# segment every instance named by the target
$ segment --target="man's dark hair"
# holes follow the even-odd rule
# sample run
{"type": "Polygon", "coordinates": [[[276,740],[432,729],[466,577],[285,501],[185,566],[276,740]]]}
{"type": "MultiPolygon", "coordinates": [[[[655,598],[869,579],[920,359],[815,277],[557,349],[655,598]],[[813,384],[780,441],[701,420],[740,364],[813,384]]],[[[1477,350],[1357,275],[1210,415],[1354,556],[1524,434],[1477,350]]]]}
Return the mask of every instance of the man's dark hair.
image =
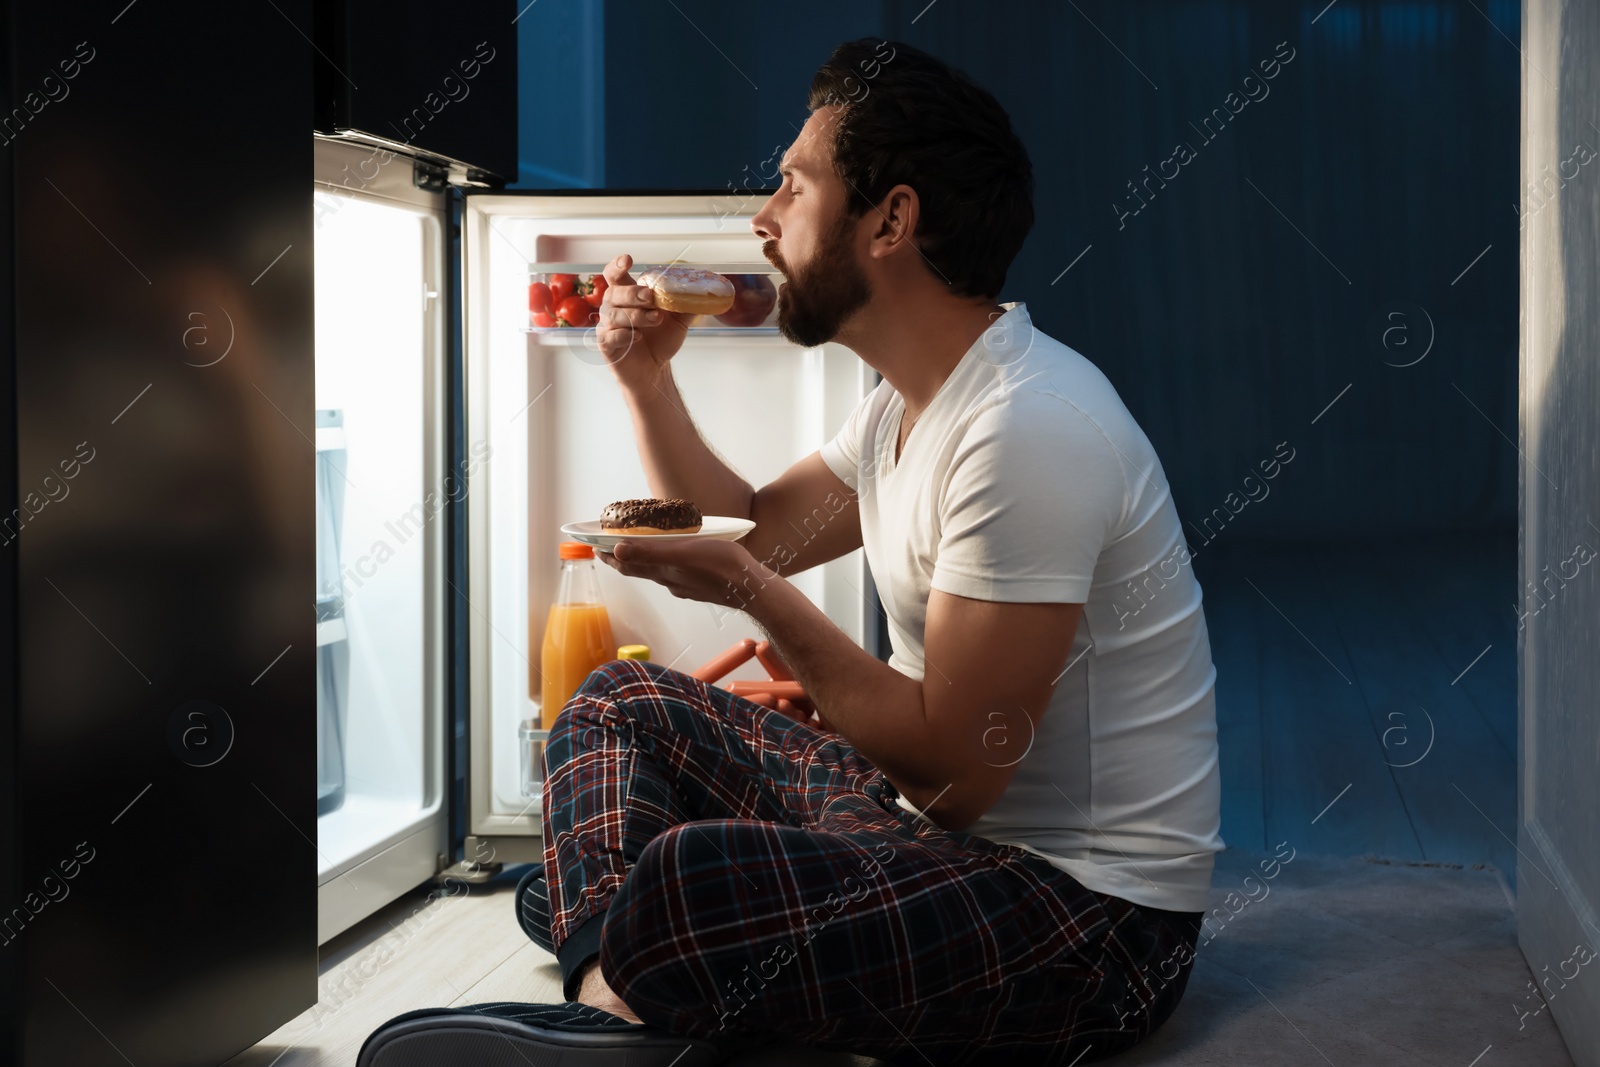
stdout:
{"type": "Polygon", "coordinates": [[[940,60],[905,43],[864,38],[839,45],[815,75],[809,91],[808,110],[844,104],[834,137],[834,168],[847,185],[846,215],[855,218],[876,207],[895,184],[909,184],[919,196],[920,212],[915,238],[923,255],[953,294],[994,298],[1000,293],[1009,267],[1033,223],[1031,162],[1005,111],[992,94],[940,60]]]}

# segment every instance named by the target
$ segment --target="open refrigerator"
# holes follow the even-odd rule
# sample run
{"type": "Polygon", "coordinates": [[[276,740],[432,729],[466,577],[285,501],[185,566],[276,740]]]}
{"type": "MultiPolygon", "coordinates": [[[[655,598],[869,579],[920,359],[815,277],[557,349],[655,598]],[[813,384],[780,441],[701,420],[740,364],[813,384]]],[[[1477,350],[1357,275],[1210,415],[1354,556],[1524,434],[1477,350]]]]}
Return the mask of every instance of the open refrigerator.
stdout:
{"type": "MultiPolygon", "coordinates": [[[[562,524],[597,517],[608,501],[652,495],[636,453],[629,412],[589,328],[535,326],[529,310],[529,282],[559,272],[587,278],[623,251],[641,268],[673,262],[779,281],[748,224],[761,198],[741,204],[716,193],[450,191],[468,168],[380,152],[372,143],[318,137],[316,170],[316,285],[319,571],[319,942],[453,864],[457,824],[464,862],[484,866],[541,859],[537,666],[545,618],[555,594],[562,524]],[[445,759],[463,744],[465,793],[456,797],[445,759]],[[449,706],[449,694],[464,691],[465,707],[449,706]]],[[[778,334],[774,312],[756,326],[698,319],[672,366],[689,412],[709,445],[759,488],[830,438],[878,376],[840,345],[800,348],[778,334]]],[[[660,586],[597,568],[617,644],[646,644],[654,661],[689,671],[758,629],[744,614],[676,598],[660,586]]],[[[791,579],[832,621],[870,652],[878,655],[878,599],[861,549],[791,579]]],[[[724,680],[765,677],[753,661],[724,680]]]]}

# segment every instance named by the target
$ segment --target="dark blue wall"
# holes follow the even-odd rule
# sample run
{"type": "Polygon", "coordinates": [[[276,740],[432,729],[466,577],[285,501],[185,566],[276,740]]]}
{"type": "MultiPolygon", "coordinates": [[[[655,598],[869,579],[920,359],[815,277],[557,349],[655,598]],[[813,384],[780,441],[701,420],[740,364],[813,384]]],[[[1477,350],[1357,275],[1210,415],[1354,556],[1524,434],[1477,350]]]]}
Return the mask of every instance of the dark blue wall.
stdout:
{"type": "Polygon", "coordinates": [[[929,49],[971,74],[1006,105],[1035,162],[1037,225],[1012,269],[1004,299],[1026,300],[1038,325],[1102,366],[1159,450],[1196,549],[1224,527],[1229,538],[1350,537],[1515,526],[1516,464],[1519,28],[1517,3],[1250,0],[1026,3],[997,8],[971,0],[762,5],[704,0],[541,0],[522,17],[522,185],[722,189],[746,181],[802,123],[809,75],[839,40],[883,34],[929,49]],[[1141,188],[1147,207],[1127,187],[1159,171],[1181,141],[1194,155],[1141,188]],[[1294,458],[1269,482],[1245,480],[1292,447],[1294,458]],[[669,120],[665,95],[702,101],[669,120]],[[1243,81],[1276,55],[1281,60],[1271,81],[1243,81]]]}

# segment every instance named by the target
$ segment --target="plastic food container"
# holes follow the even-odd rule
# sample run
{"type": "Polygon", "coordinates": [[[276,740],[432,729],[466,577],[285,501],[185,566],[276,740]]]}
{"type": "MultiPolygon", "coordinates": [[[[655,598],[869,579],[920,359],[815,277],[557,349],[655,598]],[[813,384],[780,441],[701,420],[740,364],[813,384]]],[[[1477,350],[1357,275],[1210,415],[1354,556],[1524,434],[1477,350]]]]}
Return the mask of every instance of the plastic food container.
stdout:
{"type": "Polygon", "coordinates": [[[541,797],[544,776],[543,751],[549,736],[549,731],[538,728],[538,722],[531,718],[523,721],[519,728],[519,747],[521,755],[521,795],[526,798],[541,797]]]}

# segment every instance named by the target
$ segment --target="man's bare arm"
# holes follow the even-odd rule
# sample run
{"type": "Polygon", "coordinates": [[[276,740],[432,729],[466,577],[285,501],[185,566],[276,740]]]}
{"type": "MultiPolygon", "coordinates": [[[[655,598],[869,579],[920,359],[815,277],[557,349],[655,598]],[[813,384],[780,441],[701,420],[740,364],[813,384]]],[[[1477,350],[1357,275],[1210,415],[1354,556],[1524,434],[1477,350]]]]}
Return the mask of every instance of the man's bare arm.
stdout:
{"type": "Polygon", "coordinates": [[[919,682],[869,656],[788,581],[776,576],[765,581],[743,607],[770,636],[821,714],[848,742],[881,769],[901,794],[945,829],[964,829],[998,801],[1027,751],[1074,640],[1084,605],[1071,603],[1002,603],[974,600],[934,590],[930,595],[925,632],[925,675],[919,682]]]}
{"type": "Polygon", "coordinates": [[[857,495],[827,465],[817,451],[800,460],[754,495],[750,517],[758,524],[742,542],[756,559],[787,577],[851,552],[862,545],[857,495]]]}
{"type": "Polygon", "coordinates": [[[690,416],[671,373],[666,371],[652,384],[623,391],[632,418],[638,452],[653,496],[692,500],[704,514],[750,518],[752,500],[755,494],[748,482],[735,472],[706,444],[690,416]]]}
{"type": "Polygon", "coordinates": [[[677,497],[694,501],[703,513],[751,518],[757,525],[742,541],[756,559],[785,575],[792,575],[847,553],[862,545],[856,494],[814,453],[797,462],[769,484],[756,491],[704,443],[670,374],[665,374],[657,388],[626,393],[642,464],[652,492],[657,497],[677,497]]]}

